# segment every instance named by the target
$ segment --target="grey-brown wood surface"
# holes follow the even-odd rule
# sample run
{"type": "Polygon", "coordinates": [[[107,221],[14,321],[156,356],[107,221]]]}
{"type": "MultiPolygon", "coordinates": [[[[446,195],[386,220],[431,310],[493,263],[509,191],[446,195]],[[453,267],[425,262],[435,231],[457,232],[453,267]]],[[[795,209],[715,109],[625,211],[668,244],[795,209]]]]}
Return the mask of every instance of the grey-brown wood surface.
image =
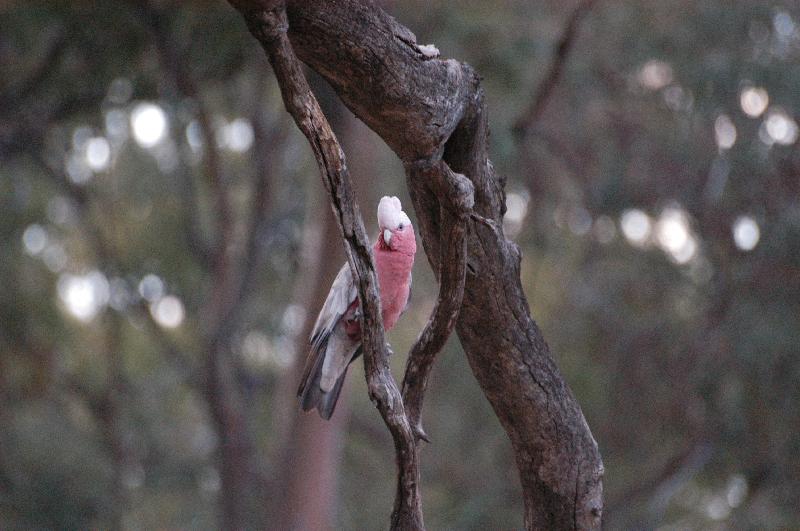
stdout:
{"type": "MultiPolygon", "coordinates": [[[[363,227],[348,188],[346,165],[334,138],[319,123],[308,124],[318,110],[296,91],[287,93],[287,84],[299,84],[298,71],[280,70],[274,56],[293,52],[328,81],[348,107],[383,138],[405,163],[407,182],[426,254],[436,275],[456,288],[441,294],[439,299],[458,296],[459,266],[467,268],[456,330],[475,376],[512,442],[524,494],[525,524],[528,529],[593,529],[601,527],[603,466],[599,451],[579,406],[552,359],[547,344],[532,317],[519,280],[520,250],[503,235],[504,179],[495,172],[487,154],[487,112],[478,74],[469,65],[445,58],[416,43],[415,35],[370,1],[342,0],[323,2],[291,1],[286,4],[289,44],[263,28],[266,19],[282,9],[280,2],[232,0],[269,54],[289,109],[296,119],[311,143],[329,185],[341,180],[331,196],[349,247],[351,265],[361,278],[360,296],[365,304],[365,341],[374,352],[365,355],[371,395],[380,391],[372,384],[380,380],[383,396],[373,396],[394,437],[400,468],[398,496],[392,523],[393,528],[422,528],[416,443],[390,374],[386,377],[382,325],[374,319],[376,307],[374,273],[364,262],[370,260],[363,227]],[[458,238],[458,219],[467,225],[467,261],[442,259],[442,248],[450,254],[453,234],[458,238]],[[404,501],[403,493],[418,498],[404,501]],[[471,187],[464,184],[461,175],[471,182],[471,187]]],[[[437,327],[446,339],[447,326],[437,327]]]]}

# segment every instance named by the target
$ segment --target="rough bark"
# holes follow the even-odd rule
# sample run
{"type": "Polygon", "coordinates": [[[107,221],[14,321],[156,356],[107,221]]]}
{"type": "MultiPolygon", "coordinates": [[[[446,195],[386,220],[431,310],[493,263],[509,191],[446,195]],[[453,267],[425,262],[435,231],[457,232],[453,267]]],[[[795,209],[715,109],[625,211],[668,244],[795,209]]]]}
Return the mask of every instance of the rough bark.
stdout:
{"type": "MultiPolygon", "coordinates": [[[[530,315],[519,277],[520,250],[503,236],[504,180],[495,173],[487,153],[487,114],[478,76],[469,66],[454,60],[443,60],[416,45],[415,36],[372,3],[344,0],[336,2],[288,2],[289,38],[299,58],[326,78],[349,108],[382,137],[406,164],[408,184],[426,253],[436,274],[440,274],[442,231],[441,203],[426,173],[412,170],[419,164],[428,165],[443,161],[453,172],[468,177],[474,189],[474,211],[467,240],[467,270],[462,303],[456,328],[475,376],[511,440],[521,478],[525,504],[525,524],[528,529],[593,529],[601,526],[603,461],[577,402],[558,371],[540,331],[530,315]]],[[[233,2],[242,11],[255,36],[269,49],[270,37],[252,29],[264,7],[259,1],[233,2]]],[[[357,259],[369,257],[357,248],[366,243],[353,233],[353,220],[343,215],[347,243],[356,249],[350,265],[358,266],[357,259]]],[[[362,282],[359,295],[366,301],[373,273],[367,266],[359,271],[362,282]]],[[[367,371],[375,370],[375,358],[366,356],[367,371]]],[[[333,150],[331,160],[340,160],[340,153],[333,150]]],[[[369,347],[380,350],[379,341],[369,347]]],[[[367,332],[374,323],[365,322],[367,332]]]]}

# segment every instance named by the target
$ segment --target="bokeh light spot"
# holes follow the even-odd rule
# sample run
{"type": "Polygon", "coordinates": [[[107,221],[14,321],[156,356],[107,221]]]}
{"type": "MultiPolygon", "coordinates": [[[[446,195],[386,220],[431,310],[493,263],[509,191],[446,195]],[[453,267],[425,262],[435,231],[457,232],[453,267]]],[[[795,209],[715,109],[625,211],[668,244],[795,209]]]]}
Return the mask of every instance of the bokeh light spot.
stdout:
{"type": "Polygon", "coordinates": [[[571,232],[576,235],[579,236],[585,235],[591,229],[592,223],[592,218],[589,212],[584,207],[577,207],[572,209],[571,210],[568,219],[568,226],[571,232]]]}
{"type": "Polygon", "coordinates": [[[254,133],[252,125],[247,119],[242,118],[238,118],[225,126],[223,130],[225,146],[231,151],[240,153],[249,150],[253,143],[254,139],[254,133]]]}
{"type": "Polygon", "coordinates": [[[145,102],[137,105],[133,110],[131,114],[131,125],[134,137],[138,144],[145,148],[153,147],[163,140],[166,134],[167,126],[167,118],[165,113],[161,107],[153,103],[145,102]]]}
{"type": "Polygon", "coordinates": [[[156,275],[152,274],[149,274],[143,277],[138,286],[139,294],[146,300],[153,303],[163,297],[165,289],[162,279],[156,275]]]}
{"type": "Polygon", "coordinates": [[[111,151],[109,142],[103,137],[93,137],[86,142],[85,151],[86,162],[89,168],[94,171],[102,171],[107,169],[110,161],[111,151]]]}
{"type": "Polygon", "coordinates": [[[47,245],[42,254],[41,258],[47,268],[53,273],[57,273],[63,270],[67,264],[68,258],[65,250],[62,244],[55,242],[47,245]]]}
{"type": "Polygon", "coordinates": [[[750,251],[756,246],[760,238],[760,229],[755,219],[746,215],[737,218],[733,225],[733,235],[735,244],[741,251],[750,251]]]}
{"type": "Polygon", "coordinates": [[[187,125],[185,134],[188,143],[193,152],[197,152],[201,150],[203,146],[203,138],[199,123],[195,119],[187,125]]]}
{"type": "Polygon", "coordinates": [[[504,229],[511,238],[515,237],[520,231],[522,227],[522,223],[527,213],[527,207],[529,198],[526,192],[508,192],[506,198],[506,212],[503,221],[504,229]]]}
{"type": "Polygon", "coordinates": [[[736,141],[737,135],[736,127],[727,115],[722,114],[717,117],[714,124],[715,138],[716,142],[719,148],[725,150],[730,149],[736,141]]]}
{"type": "Polygon", "coordinates": [[[773,26],[778,36],[783,39],[786,40],[790,39],[793,35],[796,29],[796,25],[790,14],[784,11],[778,11],[773,18],[773,26]]]}
{"type": "Polygon", "coordinates": [[[681,207],[668,207],[663,210],[656,225],[655,235],[658,244],[676,263],[685,264],[695,256],[697,251],[697,242],[691,230],[688,215],[681,207]]]}
{"type": "Polygon", "coordinates": [[[746,497],[748,492],[748,485],[744,476],[740,474],[735,474],[729,479],[727,487],[726,498],[728,504],[732,509],[740,506],[746,497]]]}
{"type": "Polygon", "coordinates": [[[620,224],[623,234],[630,243],[639,246],[646,244],[652,230],[652,223],[650,218],[644,211],[637,209],[630,209],[623,212],[620,219],[620,224]]]}
{"type": "Polygon", "coordinates": [[[105,113],[104,121],[105,123],[105,131],[109,138],[119,141],[125,140],[128,135],[128,117],[126,112],[120,109],[112,109],[105,113]]]}
{"type": "Polygon", "coordinates": [[[761,127],[759,134],[762,141],[769,145],[776,143],[782,145],[791,145],[798,139],[798,124],[783,110],[779,108],[773,108],[769,112],[761,127]]]}
{"type": "Polygon", "coordinates": [[[25,250],[30,255],[35,256],[41,253],[45,248],[48,242],[46,231],[38,224],[32,224],[27,227],[23,233],[22,238],[25,250]]]}
{"type": "Polygon", "coordinates": [[[107,304],[109,295],[109,285],[105,276],[96,270],[83,275],[62,274],[59,278],[57,285],[57,292],[68,313],[79,320],[85,322],[90,322],[103,308],[107,304]]]}
{"type": "Polygon", "coordinates": [[[671,66],[663,61],[654,59],[646,62],[641,68],[638,74],[637,78],[641,86],[650,90],[657,90],[662,88],[672,82],[673,74],[671,66]]]}
{"type": "Polygon", "coordinates": [[[724,498],[717,496],[712,496],[706,503],[706,515],[713,520],[719,521],[727,518],[730,514],[730,507],[724,498]]]}
{"type": "Polygon", "coordinates": [[[181,300],[173,295],[169,295],[159,299],[150,305],[150,311],[153,318],[160,326],[167,328],[176,328],[181,325],[185,317],[185,313],[184,306],[181,300]]]}
{"type": "Polygon", "coordinates": [[[69,156],[66,162],[65,168],[67,175],[71,182],[82,185],[86,183],[91,179],[93,175],[92,171],[87,162],[85,156],[80,156],[74,153],[70,156],[69,156]]]}
{"type": "Polygon", "coordinates": [[[614,221],[609,217],[601,214],[595,221],[593,229],[594,235],[598,242],[602,244],[607,244],[613,241],[616,235],[616,227],[614,221]]]}
{"type": "Polygon", "coordinates": [[[768,92],[763,88],[749,86],[741,90],[740,97],[740,104],[742,109],[745,114],[751,117],[758,117],[766,110],[769,100],[768,92]]]}

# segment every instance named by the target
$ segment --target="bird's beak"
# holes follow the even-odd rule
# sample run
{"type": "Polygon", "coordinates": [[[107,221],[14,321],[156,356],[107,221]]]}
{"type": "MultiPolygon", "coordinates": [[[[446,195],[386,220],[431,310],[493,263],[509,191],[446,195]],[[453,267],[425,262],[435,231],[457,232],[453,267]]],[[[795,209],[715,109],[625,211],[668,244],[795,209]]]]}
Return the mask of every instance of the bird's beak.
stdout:
{"type": "Polygon", "coordinates": [[[383,233],[384,241],[388,247],[388,244],[389,246],[392,237],[392,233],[389,229],[385,229],[383,233]]]}

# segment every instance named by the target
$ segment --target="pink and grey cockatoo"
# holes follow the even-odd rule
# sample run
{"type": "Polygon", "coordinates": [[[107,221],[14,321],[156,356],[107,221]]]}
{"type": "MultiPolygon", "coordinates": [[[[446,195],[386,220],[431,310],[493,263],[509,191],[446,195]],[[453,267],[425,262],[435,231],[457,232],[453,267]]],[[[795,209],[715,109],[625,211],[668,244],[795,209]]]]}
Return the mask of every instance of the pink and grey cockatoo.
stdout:
{"type": "MultiPolygon", "coordinates": [[[[349,266],[346,262],[337,275],[317,319],[311,335],[311,350],[308,356],[298,392],[303,410],[307,411],[316,408],[322,418],[329,419],[333,412],[345,378],[348,366],[361,352],[361,333],[359,315],[360,307],[356,285],[349,266]]],[[[411,285],[411,274],[416,248],[414,229],[398,198],[385,196],[380,201],[377,212],[380,233],[373,247],[381,300],[383,323],[387,331],[393,327],[408,304],[411,285]]]]}

